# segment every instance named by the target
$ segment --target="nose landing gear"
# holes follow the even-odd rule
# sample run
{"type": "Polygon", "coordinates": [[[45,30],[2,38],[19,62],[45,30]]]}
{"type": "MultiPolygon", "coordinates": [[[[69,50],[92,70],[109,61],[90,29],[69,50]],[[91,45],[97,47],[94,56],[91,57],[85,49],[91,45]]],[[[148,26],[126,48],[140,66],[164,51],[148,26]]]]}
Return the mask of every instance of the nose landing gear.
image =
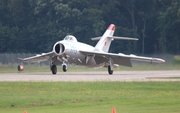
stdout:
{"type": "Polygon", "coordinates": [[[65,73],[67,70],[67,65],[66,64],[62,64],[62,69],[65,73]]]}
{"type": "MultiPolygon", "coordinates": [[[[52,73],[53,74],[57,74],[57,66],[54,64],[52,63],[54,62],[50,63],[50,69],[52,73]]],[[[64,63],[63,62],[62,67],[63,72],[66,72],[67,70],[67,65],[68,64],[64,63]]]]}

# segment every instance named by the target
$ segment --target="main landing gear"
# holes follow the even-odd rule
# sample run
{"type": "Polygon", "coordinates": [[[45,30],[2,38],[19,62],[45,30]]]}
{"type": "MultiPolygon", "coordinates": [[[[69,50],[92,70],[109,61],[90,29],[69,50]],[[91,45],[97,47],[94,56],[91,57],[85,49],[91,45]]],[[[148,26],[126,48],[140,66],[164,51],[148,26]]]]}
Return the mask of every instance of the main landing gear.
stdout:
{"type": "Polygon", "coordinates": [[[112,59],[110,57],[109,61],[108,72],[111,76],[113,73],[114,67],[114,63],[112,59]]]}
{"type": "Polygon", "coordinates": [[[108,66],[108,72],[111,76],[113,73],[113,69],[112,71],[111,66],[108,66]]]}
{"type": "Polygon", "coordinates": [[[56,74],[57,73],[57,69],[56,65],[53,64],[51,67],[52,74],[56,74]]]}

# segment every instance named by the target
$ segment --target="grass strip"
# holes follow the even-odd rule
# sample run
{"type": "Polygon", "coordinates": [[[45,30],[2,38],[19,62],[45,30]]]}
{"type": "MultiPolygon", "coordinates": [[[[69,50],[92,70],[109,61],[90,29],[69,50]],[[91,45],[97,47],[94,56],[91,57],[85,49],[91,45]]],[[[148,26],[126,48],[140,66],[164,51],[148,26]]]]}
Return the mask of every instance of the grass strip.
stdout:
{"type": "Polygon", "coordinates": [[[180,112],[180,82],[0,82],[0,113],[20,113],[26,110],[30,113],[60,113],[58,112],[65,113],[110,113],[112,106],[116,108],[117,113],[169,113],[176,113],[180,112]]]}

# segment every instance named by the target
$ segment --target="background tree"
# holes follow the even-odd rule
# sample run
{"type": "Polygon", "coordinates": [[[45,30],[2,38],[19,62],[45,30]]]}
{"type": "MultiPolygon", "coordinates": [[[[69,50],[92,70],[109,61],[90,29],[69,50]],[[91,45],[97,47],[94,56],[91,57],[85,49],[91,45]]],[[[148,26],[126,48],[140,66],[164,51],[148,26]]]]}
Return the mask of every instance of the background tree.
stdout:
{"type": "Polygon", "coordinates": [[[115,35],[121,36],[134,37],[139,38],[139,41],[113,41],[109,52],[116,52],[114,53],[122,52],[127,54],[132,53],[137,54],[168,53],[175,54],[179,54],[180,50],[180,38],[179,34],[180,20],[180,4],[178,0],[142,0],[120,0],[122,1],[114,0],[98,0],[94,1],[80,0],[15,0],[0,0],[0,53],[9,52],[25,52],[38,53],[51,51],[52,47],[55,42],[63,39],[66,35],[70,34],[75,36],[80,41],[93,45],[97,43],[90,40],[90,38],[102,35],[108,26],[112,23],[116,25],[116,30],[115,35]]]}
{"type": "Polygon", "coordinates": [[[157,29],[159,33],[160,37],[159,38],[159,47],[161,51],[161,52],[166,53],[179,53],[180,46],[179,48],[180,40],[179,34],[178,32],[180,28],[180,4],[178,0],[174,0],[170,1],[166,0],[165,1],[161,1],[159,2],[159,6],[161,6],[159,12],[158,11],[159,15],[158,18],[157,29]]]}

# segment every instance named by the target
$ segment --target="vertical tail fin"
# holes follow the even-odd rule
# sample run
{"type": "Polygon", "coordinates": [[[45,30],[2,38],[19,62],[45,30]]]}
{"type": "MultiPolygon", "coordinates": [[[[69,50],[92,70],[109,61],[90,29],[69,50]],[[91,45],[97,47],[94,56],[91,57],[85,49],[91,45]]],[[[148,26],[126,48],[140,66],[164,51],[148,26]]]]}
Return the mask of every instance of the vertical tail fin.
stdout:
{"type": "Polygon", "coordinates": [[[107,52],[109,51],[109,48],[111,44],[112,39],[113,40],[112,36],[113,37],[115,29],[115,25],[113,24],[111,24],[107,29],[96,45],[95,48],[96,51],[100,51],[107,52]]]}

